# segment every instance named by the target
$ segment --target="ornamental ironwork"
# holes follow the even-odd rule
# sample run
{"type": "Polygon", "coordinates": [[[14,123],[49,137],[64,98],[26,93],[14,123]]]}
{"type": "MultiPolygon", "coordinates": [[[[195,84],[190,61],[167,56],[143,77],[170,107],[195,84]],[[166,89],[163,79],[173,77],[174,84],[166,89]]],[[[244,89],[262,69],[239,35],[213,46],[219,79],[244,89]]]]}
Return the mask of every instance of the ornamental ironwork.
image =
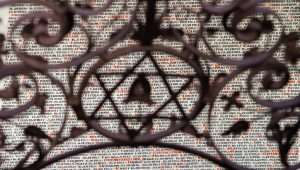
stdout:
{"type": "MultiPolygon", "coordinates": [[[[13,169],[20,170],[30,170],[41,169],[67,158],[94,150],[121,147],[156,147],[173,149],[192,154],[226,169],[251,169],[232,160],[220,149],[213,134],[214,109],[222,108],[230,116],[230,110],[235,109],[242,110],[247,109],[247,103],[243,102],[242,95],[246,95],[262,110],[255,119],[238,119],[219,135],[237,138],[250,129],[257,120],[268,118],[268,124],[263,133],[268,142],[278,145],[278,153],[283,169],[299,169],[300,163],[290,163],[289,156],[290,150],[295,144],[300,123],[300,114],[298,109],[300,101],[298,94],[288,99],[267,99],[261,94],[281,91],[292,81],[291,68],[296,68],[300,53],[298,45],[299,33],[288,31],[281,17],[276,11],[264,4],[271,1],[265,0],[233,0],[224,2],[200,0],[189,6],[183,5],[180,10],[195,17],[195,32],[189,32],[185,27],[174,24],[170,18],[170,13],[178,13],[178,9],[172,8],[170,0],[134,0],[129,8],[127,0],[122,1],[122,8],[117,11],[121,16],[124,11],[128,13],[123,23],[113,30],[103,43],[95,43],[95,36],[88,28],[90,18],[110,11],[115,1],[107,0],[99,7],[87,2],[78,3],[65,0],[2,0],[0,7],[22,4],[42,6],[45,10],[22,15],[11,25],[8,37],[1,35],[1,54],[0,79],[9,79],[9,84],[0,91],[0,97],[4,100],[16,100],[18,104],[15,108],[2,107],[0,118],[6,123],[21,116],[26,117],[29,110],[38,107],[41,117],[49,114],[45,108],[49,96],[44,93],[36,74],[41,75],[58,88],[65,99],[66,109],[64,116],[59,130],[53,135],[33,123],[23,128],[23,134],[26,138],[18,144],[6,143],[7,133],[0,129],[0,147],[5,152],[24,152],[24,157],[18,161],[13,169]],[[62,42],[75,29],[79,29],[86,40],[81,46],[85,48],[81,54],[75,54],[70,58],[62,58],[56,62],[49,62],[47,57],[31,53],[21,47],[18,38],[25,42],[32,41],[42,48],[51,48],[62,42]],[[48,155],[54,148],[89,131],[93,131],[109,139],[109,141],[93,145],[89,145],[59,154],[52,157],[48,155]],[[237,58],[231,58],[219,53],[216,48],[222,48],[222,44],[213,44],[211,38],[221,32],[241,44],[250,44],[261,40],[263,45],[253,46],[237,58]],[[183,132],[205,142],[208,147],[215,151],[214,155],[195,148],[163,141],[163,139],[177,132],[183,132]],[[68,135],[64,135],[70,109],[76,114],[77,120],[85,123],[84,127],[72,127],[68,135]],[[83,97],[91,86],[101,89],[94,97],[99,100],[94,109],[87,108],[89,101],[83,97]],[[173,66],[173,74],[165,70],[157,58],[166,56],[183,64],[173,66]],[[230,83],[246,72],[245,79],[239,80],[237,84],[245,84],[245,89],[234,90],[227,94],[221,93],[230,83]],[[120,72],[115,72],[111,63],[118,60],[120,65],[125,57],[133,61],[120,72]],[[149,107],[146,114],[130,110],[125,113],[118,105],[128,106],[149,107]],[[207,128],[200,129],[191,122],[200,117],[207,120],[207,128]],[[178,100],[183,91],[192,91],[195,100],[178,100]],[[169,82],[171,77],[184,82],[176,91],[169,82]],[[145,71],[137,69],[146,59],[154,71],[145,71]],[[105,106],[106,101],[110,103],[113,115],[99,113],[105,106]],[[123,86],[125,97],[116,102],[114,94],[123,86]],[[18,58],[18,62],[9,64],[2,58],[13,54],[18,58]],[[211,64],[229,67],[229,72],[213,73],[217,68],[211,64]],[[116,76],[122,77],[109,88],[105,79],[116,76]],[[61,80],[54,76],[62,70],[67,70],[67,80],[61,80]],[[172,102],[175,109],[166,115],[160,113],[172,102]],[[153,93],[164,93],[169,97],[165,100],[155,99],[153,93]],[[166,126],[159,130],[154,129],[156,122],[162,120],[166,126]],[[81,73],[86,63],[93,61],[86,72],[81,73]],[[28,99],[22,94],[27,91],[33,92],[28,99]],[[105,126],[107,122],[116,122],[112,128],[105,126]],[[186,109],[184,102],[192,103],[192,108],[186,109]],[[217,18],[217,28],[209,24],[217,18]],[[11,43],[11,49],[5,49],[4,43],[11,43]],[[51,31],[51,25],[56,25],[56,31],[51,31]],[[282,52],[282,58],[277,57],[277,52],[282,52]],[[20,76],[28,83],[21,83],[20,76]],[[163,88],[153,85],[161,83],[163,88]],[[262,37],[272,37],[270,41],[262,37]],[[224,105],[216,104],[222,101],[224,105]],[[281,123],[291,119],[288,123],[281,123]],[[170,43],[175,43],[176,48],[170,43]],[[205,49],[200,48],[201,44],[205,49]]],[[[108,25],[118,21],[120,17],[115,17],[108,25]]],[[[100,34],[107,32],[105,26],[100,34]]],[[[166,67],[171,66],[173,62],[168,62],[166,67]]]]}

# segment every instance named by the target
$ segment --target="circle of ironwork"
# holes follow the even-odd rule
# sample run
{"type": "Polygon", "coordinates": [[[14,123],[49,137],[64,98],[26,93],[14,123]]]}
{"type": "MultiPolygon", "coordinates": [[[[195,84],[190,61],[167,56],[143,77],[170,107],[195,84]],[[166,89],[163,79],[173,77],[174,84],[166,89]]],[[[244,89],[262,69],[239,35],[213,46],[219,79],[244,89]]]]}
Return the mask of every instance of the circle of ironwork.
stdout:
{"type": "Polygon", "coordinates": [[[125,133],[115,133],[108,130],[104,128],[98,123],[94,120],[90,120],[88,116],[85,112],[83,108],[79,110],[80,114],[84,114],[85,120],[89,126],[93,128],[98,132],[103,135],[114,140],[124,142],[147,143],[160,139],[173,133],[183,128],[190,123],[188,122],[193,119],[199,114],[206,104],[205,105],[204,97],[206,93],[206,78],[201,67],[198,66],[193,62],[187,58],[182,56],[179,52],[171,48],[165,46],[155,45],[148,47],[141,46],[137,45],[138,46],[134,46],[127,48],[122,48],[107,54],[104,60],[100,58],[98,62],[94,64],[84,77],[80,85],[78,96],[80,100],[81,107],[83,102],[82,99],[81,101],[84,90],[87,86],[87,82],[89,82],[89,78],[98,70],[96,69],[103,66],[110,61],[117,58],[134,52],[145,51],[159,51],[164,52],[173,56],[188,64],[195,72],[195,77],[201,84],[201,88],[199,92],[199,98],[194,105],[194,107],[190,113],[186,115],[186,119],[181,120],[177,122],[171,127],[164,131],[152,134],[140,134],[133,138],[131,138],[125,133]]]}

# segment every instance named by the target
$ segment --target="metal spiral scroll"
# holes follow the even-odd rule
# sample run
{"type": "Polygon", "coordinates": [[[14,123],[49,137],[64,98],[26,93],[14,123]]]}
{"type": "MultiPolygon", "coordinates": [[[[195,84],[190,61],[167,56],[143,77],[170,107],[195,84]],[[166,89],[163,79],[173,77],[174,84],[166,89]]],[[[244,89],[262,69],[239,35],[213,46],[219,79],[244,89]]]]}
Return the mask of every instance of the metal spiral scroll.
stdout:
{"type": "MultiPolygon", "coordinates": [[[[299,33],[286,31],[285,26],[280,16],[270,8],[261,5],[269,0],[232,0],[224,4],[216,0],[211,1],[197,0],[197,10],[192,10],[184,7],[185,12],[195,15],[199,26],[194,34],[190,34],[184,29],[164,20],[172,11],[169,0],[137,0],[135,6],[130,12],[128,21],[118,29],[111,33],[110,38],[101,45],[97,46],[87,28],[74,18],[78,17],[88,24],[90,17],[101,14],[110,9],[115,0],[108,0],[100,7],[96,7],[88,3],[75,3],[64,0],[45,1],[41,0],[5,0],[0,2],[0,7],[20,4],[39,5],[48,10],[24,15],[17,20],[11,28],[9,39],[1,35],[1,54],[3,59],[9,53],[17,56],[20,62],[13,64],[6,64],[1,59],[0,74],[1,79],[12,78],[9,86],[0,90],[0,97],[4,100],[14,99],[18,101],[23,87],[34,91],[34,95],[18,107],[10,109],[4,108],[0,111],[0,117],[4,122],[16,118],[36,105],[40,109],[41,115],[47,114],[44,108],[47,101],[47,95],[43,93],[35,74],[40,74],[46,77],[61,90],[66,100],[67,107],[71,108],[76,114],[78,121],[83,121],[87,128],[73,127],[68,137],[61,136],[68,121],[66,114],[61,127],[54,137],[35,125],[26,126],[23,133],[27,137],[24,141],[13,147],[6,140],[6,134],[1,130],[1,149],[7,152],[24,152],[26,147],[31,147],[29,152],[19,161],[13,169],[20,170],[27,170],[41,169],[67,158],[94,150],[124,146],[134,147],[145,146],[153,146],[178,150],[198,156],[226,169],[250,169],[231,160],[219,148],[212,134],[212,126],[214,110],[219,107],[216,103],[218,99],[226,101],[224,111],[228,112],[234,107],[241,109],[247,109],[239,98],[242,92],[236,91],[229,95],[220,95],[222,90],[237,77],[243,73],[249,72],[245,81],[247,87],[243,95],[248,95],[254,102],[262,107],[267,108],[267,112],[261,113],[258,119],[269,117],[270,121],[265,129],[265,136],[269,141],[278,145],[279,156],[283,169],[300,169],[300,163],[291,164],[289,160],[289,152],[295,143],[300,125],[300,114],[298,110],[300,102],[300,96],[284,100],[276,100],[266,99],[254,91],[259,85],[253,82],[256,76],[261,75],[261,91],[278,91],[286,87],[291,77],[289,67],[296,65],[300,52],[298,45],[299,33]],[[52,64],[43,56],[30,54],[17,45],[13,37],[21,27],[20,35],[24,41],[33,40],[40,46],[48,48],[53,47],[62,42],[75,28],[79,28],[86,39],[86,50],[68,61],[52,64]],[[241,44],[248,44],[259,40],[263,36],[270,36],[276,29],[280,31],[274,42],[265,42],[265,47],[254,47],[247,51],[238,59],[229,59],[217,53],[210,41],[210,37],[222,30],[241,44]],[[87,146],[57,155],[49,158],[51,150],[68,140],[76,138],[89,131],[94,131],[110,139],[111,142],[87,146]],[[121,73],[121,79],[111,88],[107,88],[102,78],[106,74],[98,71],[116,59],[132,55],[137,53],[141,54],[138,61],[121,73]],[[158,107],[152,112],[135,116],[128,116],[119,109],[113,98],[115,91],[129,76],[134,77],[123,101],[124,105],[131,104],[152,106],[158,102],[158,107]],[[161,142],[163,138],[171,135],[177,132],[183,132],[201,140],[207,141],[207,146],[214,149],[218,155],[213,155],[184,145],[161,142]],[[104,97],[95,108],[94,112],[90,113],[85,109],[83,97],[92,77],[97,80],[97,84],[102,90],[104,97]],[[170,74],[164,71],[156,57],[161,54],[169,55],[187,65],[194,74],[170,74]],[[177,97],[182,93],[190,89],[191,84],[197,84],[196,91],[198,97],[192,109],[185,110],[177,97]],[[153,82],[148,79],[152,76],[157,76],[165,88],[165,92],[171,97],[165,101],[153,101],[151,93],[157,89],[153,88],[153,82]],[[212,68],[206,62],[215,63],[233,68],[230,73],[220,73],[213,77],[211,73],[212,68]],[[156,73],[139,72],[135,70],[144,59],[150,60],[156,70],[156,73]],[[104,101],[109,101],[116,116],[109,118],[96,113],[102,109],[104,101]],[[199,129],[190,122],[208,113],[208,130],[199,129]],[[180,89],[175,91],[167,80],[171,76],[179,78],[184,77],[186,81],[180,89]],[[50,73],[61,69],[68,69],[68,81],[66,85],[50,73]],[[84,64],[91,60],[97,60],[81,78],[77,91],[75,85],[84,64]],[[160,131],[153,130],[154,120],[163,119],[168,121],[168,127],[160,131]],[[170,102],[174,102],[178,112],[163,116],[161,112],[170,102]],[[113,129],[108,129],[101,124],[102,120],[118,120],[118,125],[113,129]],[[221,18],[220,28],[209,28],[209,22],[216,17],[221,18]],[[181,43],[182,49],[164,45],[158,40],[181,43]],[[49,32],[49,26],[54,23],[59,25],[59,30],[54,34],[49,32]],[[29,79],[32,84],[20,84],[18,76],[22,75],[29,79]],[[117,48],[117,44],[126,40],[134,41],[134,45],[129,45],[117,48]],[[133,119],[141,123],[139,128],[133,128],[127,122],[133,119]],[[284,48],[284,60],[279,60],[274,54],[284,48]],[[4,42],[11,42],[13,48],[7,52],[4,48],[4,42]],[[282,121],[293,117],[296,121],[282,126],[282,121]],[[248,19],[246,28],[239,28],[239,24],[248,19]],[[199,49],[199,43],[205,45],[206,51],[199,49]],[[157,9],[158,3],[163,6],[162,12],[157,9]],[[46,141],[50,144],[48,148],[42,145],[46,141]],[[39,157],[32,157],[36,152],[39,157]],[[161,25],[168,23],[166,27],[161,25]]],[[[220,135],[238,138],[241,133],[250,129],[255,120],[248,120],[240,119],[220,135]]],[[[122,10],[127,11],[127,1],[125,0],[122,10]]],[[[185,72],[183,68],[179,68],[181,73],[185,72]]]]}

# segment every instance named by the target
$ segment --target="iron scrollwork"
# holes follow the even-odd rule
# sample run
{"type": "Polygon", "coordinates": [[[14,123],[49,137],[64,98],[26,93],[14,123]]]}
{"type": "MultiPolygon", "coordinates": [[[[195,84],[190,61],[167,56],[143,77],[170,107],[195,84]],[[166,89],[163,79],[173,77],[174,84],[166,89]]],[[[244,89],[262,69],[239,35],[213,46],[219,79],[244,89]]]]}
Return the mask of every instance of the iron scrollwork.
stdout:
{"type": "MultiPolygon", "coordinates": [[[[88,3],[75,3],[64,0],[45,1],[41,0],[4,0],[0,2],[1,7],[14,5],[22,3],[43,6],[48,11],[34,12],[20,17],[12,26],[8,40],[1,34],[1,52],[2,58],[9,53],[13,53],[20,61],[14,64],[7,64],[1,59],[0,74],[0,79],[11,78],[10,84],[0,91],[0,97],[4,100],[14,99],[19,101],[22,87],[33,91],[33,95],[24,103],[14,108],[1,108],[0,117],[4,122],[19,116],[33,107],[39,107],[41,116],[47,113],[45,107],[48,97],[40,87],[36,74],[43,75],[59,88],[65,99],[67,107],[71,108],[76,114],[78,121],[83,121],[87,128],[73,127],[67,137],[62,135],[68,118],[66,113],[61,127],[55,135],[51,136],[39,127],[34,125],[24,127],[23,133],[26,137],[22,142],[13,147],[6,141],[6,134],[0,128],[0,147],[7,152],[15,151],[23,152],[26,147],[31,147],[29,152],[19,161],[13,169],[20,170],[41,169],[69,157],[94,150],[108,148],[124,146],[132,147],[151,146],[178,150],[198,156],[226,169],[250,169],[231,160],[221,150],[212,134],[212,125],[214,109],[218,107],[216,100],[220,99],[225,102],[224,111],[228,112],[233,108],[243,109],[247,107],[240,98],[241,94],[248,95],[253,102],[267,109],[258,119],[269,117],[270,121],[265,129],[265,136],[269,142],[275,142],[278,146],[279,157],[284,169],[299,169],[300,163],[290,164],[288,159],[290,150],[295,143],[300,125],[300,115],[298,109],[300,101],[299,96],[284,100],[276,100],[266,99],[255,90],[259,85],[253,82],[260,74],[261,91],[277,91],[286,87],[292,77],[289,68],[296,64],[300,55],[298,46],[299,32],[287,32],[280,15],[270,8],[261,5],[269,0],[232,0],[224,5],[215,0],[211,1],[197,0],[197,11],[187,8],[183,8],[186,12],[195,15],[198,26],[192,34],[170,22],[165,21],[172,10],[169,0],[137,0],[129,15],[129,19],[118,29],[111,33],[109,38],[102,44],[97,46],[87,28],[78,19],[87,23],[90,17],[102,14],[110,8],[115,1],[108,0],[100,7],[95,7],[88,3]],[[86,37],[86,48],[83,53],[69,60],[58,63],[51,63],[44,57],[40,55],[34,55],[21,48],[12,38],[20,27],[19,33],[24,41],[34,40],[40,47],[47,48],[55,46],[71,33],[75,27],[80,29],[86,37]],[[123,100],[124,105],[133,104],[150,106],[155,105],[157,101],[152,99],[152,94],[154,90],[151,76],[156,76],[165,87],[165,92],[171,97],[167,100],[160,103],[158,108],[147,114],[140,114],[133,116],[129,116],[121,111],[113,98],[116,89],[130,77],[134,79],[127,89],[126,96],[123,100]],[[254,47],[243,53],[243,56],[238,59],[227,58],[218,53],[211,43],[210,37],[222,30],[241,44],[247,44],[257,41],[263,36],[270,36],[278,28],[279,35],[274,42],[265,41],[265,47],[254,47]],[[47,158],[52,149],[69,140],[80,136],[88,131],[94,131],[108,138],[110,142],[87,146],[52,157],[47,158]],[[102,73],[101,69],[116,59],[126,57],[135,54],[140,55],[136,63],[119,74],[122,78],[111,88],[107,87],[103,77],[114,73],[102,73]],[[207,142],[207,146],[214,149],[217,155],[207,153],[178,144],[166,143],[161,140],[177,132],[182,132],[207,142]],[[193,74],[168,74],[156,59],[160,55],[167,55],[172,56],[172,60],[178,60],[187,65],[193,74]],[[83,96],[90,85],[90,79],[95,79],[98,87],[102,89],[104,97],[91,113],[85,108],[83,96]],[[221,91],[238,76],[245,72],[249,73],[245,79],[246,89],[242,92],[237,90],[230,95],[221,95],[221,91]],[[183,91],[188,90],[193,83],[197,100],[193,102],[193,108],[189,110],[185,109],[177,98],[183,91]],[[203,115],[207,111],[208,117],[208,130],[199,129],[190,122],[203,115]],[[223,72],[215,75],[211,74],[212,68],[207,62],[215,63],[233,68],[229,73],[223,72]],[[150,61],[156,71],[155,73],[135,71],[137,67],[146,59],[150,61]],[[111,117],[97,114],[107,100],[111,103],[115,116],[111,117]],[[183,78],[186,80],[179,90],[174,90],[168,81],[169,77],[183,78]],[[170,102],[174,102],[179,114],[160,115],[160,113],[170,102]],[[68,69],[67,85],[55,77],[51,73],[63,69],[68,69]],[[166,129],[158,131],[153,130],[155,120],[162,120],[168,121],[166,129]],[[114,120],[119,122],[113,129],[108,129],[100,122],[114,120]],[[159,43],[158,39],[162,41],[181,43],[181,49],[159,43]],[[91,60],[97,61],[82,75],[79,74],[85,64],[91,60]],[[221,18],[218,28],[209,27],[209,22],[216,17],[221,18]],[[122,47],[116,47],[118,43],[127,40],[135,44],[122,47]],[[50,24],[55,24],[59,25],[58,31],[53,34],[49,29],[50,24]],[[298,121],[283,126],[281,122],[292,117],[298,121]],[[284,48],[284,60],[278,59],[275,54],[284,48]],[[21,84],[18,77],[21,75],[27,78],[30,84],[21,84]],[[131,120],[139,122],[140,127],[136,128],[127,123],[131,120]],[[10,42],[13,46],[7,52],[4,48],[4,42],[10,42]],[[244,28],[239,26],[245,19],[249,19],[244,28]],[[208,51],[203,51],[199,47],[201,42],[208,51]],[[76,87],[75,83],[79,76],[83,78],[76,87]],[[158,3],[162,6],[162,10],[158,10],[158,3]],[[31,158],[35,153],[39,155],[35,158],[31,158]],[[29,163],[29,159],[35,159],[29,163]],[[46,148],[45,142],[49,143],[46,148]]],[[[237,138],[244,132],[250,129],[255,120],[238,119],[230,128],[218,135],[237,138]]],[[[128,10],[126,0],[121,10],[128,10]]],[[[184,68],[178,68],[179,73],[185,73],[184,68]]]]}

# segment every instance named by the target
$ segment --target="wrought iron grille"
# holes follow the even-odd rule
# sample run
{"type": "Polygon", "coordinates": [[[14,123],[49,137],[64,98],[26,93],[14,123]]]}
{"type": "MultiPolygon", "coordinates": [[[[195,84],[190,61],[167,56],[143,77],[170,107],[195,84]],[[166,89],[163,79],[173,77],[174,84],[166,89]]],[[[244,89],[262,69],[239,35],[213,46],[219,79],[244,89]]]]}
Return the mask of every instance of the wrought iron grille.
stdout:
{"type": "MultiPolygon", "coordinates": [[[[268,124],[263,135],[271,143],[276,144],[283,169],[296,169],[300,167],[299,163],[290,163],[289,154],[296,141],[300,122],[298,109],[300,101],[298,94],[286,99],[275,99],[265,98],[262,94],[280,92],[293,81],[291,69],[296,69],[300,51],[298,46],[299,32],[289,32],[280,15],[265,3],[273,3],[268,0],[251,0],[211,1],[199,0],[189,6],[182,1],[174,1],[182,4],[180,9],[171,7],[172,0],[136,0],[129,6],[127,0],[121,1],[122,7],[117,11],[118,15],[105,25],[98,35],[106,33],[107,25],[112,25],[122,19],[122,24],[117,26],[102,43],[97,43],[89,28],[90,18],[110,11],[116,1],[106,0],[101,6],[94,6],[93,2],[76,2],[65,0],[2,0],[0,6],[13,6],[21,4],[37,5],[47,9],[23,15],[16,20],[10,28],[8,37],[1,35],[1,54],[0,79],[8,79],[8,85],[0,91],[0,98],[5,101],[16,101],[15,107],[1,107],[0,116],[2,121],[18,127],[12,120],[27,116],[29,110],[39,107],[40,117],[50,114],[45,108],[48,98],[37,75],[42,76],[58,88],[65,99],[66,110],[63,114],[62,125],[52,136],[40,127],[33,124],[23,127],[24,140],[16,144],[6,142],[8,134],[2,128],[0,132],[1,150],[8,153],[23,152],[25,156],[16,162],[15,170],[30,170],[41,169],[67,158],[95,150],[119,147],[147,147],[151,146],[179,150],[196,156],[226,169],[251,169],[232,160],[222,151],[215,140],[213,123],[216,109],[221,108],[229,116],[236,116],[229,111],[249,109],[241,98],[247,94],[250,101],[259,106],[255,118],[243,119],[236,118],[234,123],[218,135],[234,139],[239,138],[258,121],[267,118],[268,124]],[[71,58],[60,56],[59,62],[51,62],[45,56],[25,51],[26,43],[30,41],[45,49],[55,47],[70,35],[75,29],[79,29],[86,40],[80,46],[85,49],[71,58]],[[54,148],[91,131],[96,132],[110,140],[94,145],[89,145],[53,156],[48,155],[54,148]],[[212,38],[220,32],[242,45],[261,41],[263,45],[254,45],[237,58],[229,57],[225,45],[212,43],[212,38]],[[207,153],[199,149],[163,141],[163,139],[177,132],[183,132],[205,142],[208,147],[216,152],[214,154],[207,153]],[[189,31],[190,25],[178,26],[172,22],[172,14],[186,13],[186,19],[194,15],[194,31],[189,31]],[[79,122],[84,122],[84,127],[72,126],[67,136],[65,133],[70,111],[74,112],[79,122]],[[97,87],[98,91],[91,97],[99,103],[91,111],[86,107],[89,103],[85,96],[90,87],[97,87]],[[238,85],[245,84],[245,89],[234,90],[227,94],[221,94],[226,86],[237,79],[238,85]],[[207,128],[199,129],[193,121],[200,117],[206,118],[207,128]],[[106,101],[110,103],[113,114],[106,113],[98,114],[104,109],[106,101]],[[116,83],[109,88],[105,79],[120,76],[116,83]],[[125,63],[127,56],[132,62],[116,73],[114,68],[125,63]],[[11,55],[17,56],[18,62],[8,64],[5,58],[11,55]],[[187,91],[194,95],[193,100],[187,97],[180,101],[180,95],[187,91]],[[152,71],[144,71],[138,68],[147,59],[147,64],[142,67],[152,66],[152,71]],[[174,89],[169,81],[173,78],[183,84],[174,89]],[[171,102],[174,106],[174,110],[167,114],[163,111],[171,102]],[[219,67],[230,67],[228,72],[213,73],[219,67]],[[67,73],[67,78],[61,81],[56,75],[62,72],[67,73]],[[174,71],[167,70],[159,59],[165,59],[168,67],[172,67],[174,71]],[[161,120],[165,126],[158,130],[154,124],[161,120]],[[157,98],[153,94],[166,94],[167,99],[157,98]],[[93,61],[86,72],[81,72],[89,61],[93,61]],[[124,91],[125,97],[120,97],[116,94],[119,89],[124,91]],[[11,43],[11,48],[5,49],[4,43],[11,43]],[[218,22],[217,27],[212,27],[210,22],[218,22]],[[238,79],[241,74],[247,74],[244,79],[238,79]],[[119,105],[130,108],[125,112],[119,105]],[[163,88],[153,85],[159,81],[163,88]],[[139,112],[148,107],[147,114],[139,112]],[[107,122],[112,123],[114,127],[106,127],[107,122]],[[222,54],[216,48],[225,48],[222,54]],[[193,106],[187,110],[186,103],[193,106]],[[33,92],[29,95],[23,95],[28,91],[33,92]],[[55,24],[54,31],[49,28],[55,24]],[[172,64],[179,61],[180,65],[172,64]],[[169,45],[175,42],[175,46],[169,45]],[[127,83],[126,87],[120,87],[127,83]],[[282,56],[278,57],[280,51],[282,56]]],[[[75,40],[81,36],[74,34],[75,40]]],[[[55,54],[55,50],[49,51],[55,54]]]]}

